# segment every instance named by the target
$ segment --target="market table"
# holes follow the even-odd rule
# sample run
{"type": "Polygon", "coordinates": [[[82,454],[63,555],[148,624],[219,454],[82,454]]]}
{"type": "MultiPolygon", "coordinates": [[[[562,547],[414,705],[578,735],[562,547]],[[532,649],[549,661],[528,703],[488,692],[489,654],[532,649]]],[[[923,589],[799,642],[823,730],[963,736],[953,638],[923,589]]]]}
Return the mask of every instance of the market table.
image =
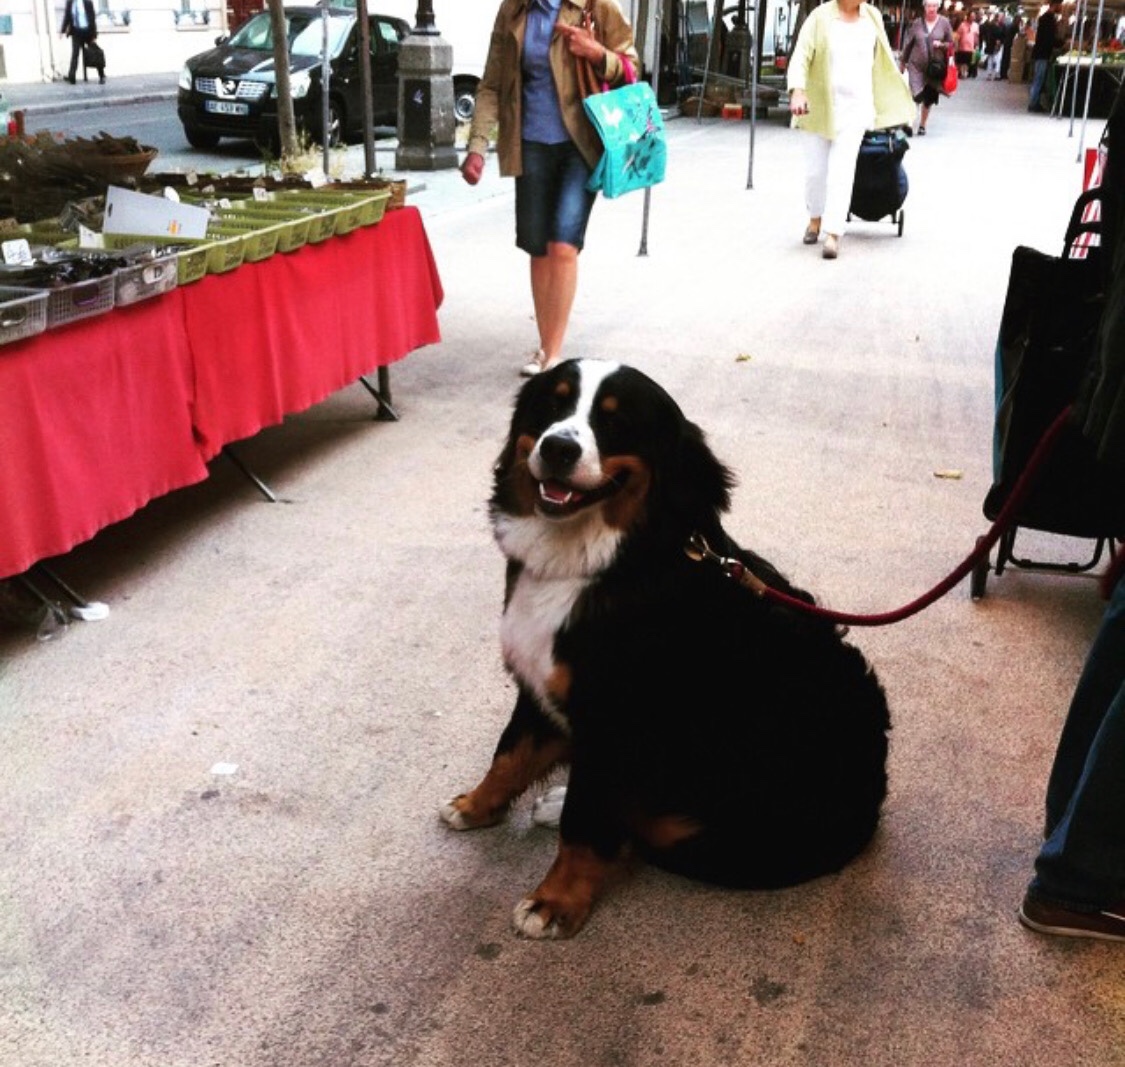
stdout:
{"type": "Polygon", "coordinates": [[[444,294],[420,214],[414,207],[389,211],[378,224],[174,289],[167,294],[0,347],[0,578],[22,573],[38,561],[64,553],[109,524],[124,519],[156,497],[207,478],[206,464],[228,443],[249,436],[313,404],[361,376],[441,339],[436,315],[444,294]]]}

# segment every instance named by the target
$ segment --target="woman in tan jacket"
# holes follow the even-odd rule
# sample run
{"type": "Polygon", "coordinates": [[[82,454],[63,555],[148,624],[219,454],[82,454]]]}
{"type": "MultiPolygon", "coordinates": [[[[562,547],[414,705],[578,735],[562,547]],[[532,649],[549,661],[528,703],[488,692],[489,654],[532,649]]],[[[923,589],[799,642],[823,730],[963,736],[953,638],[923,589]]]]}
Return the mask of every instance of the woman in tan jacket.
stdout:
{"type": "Polygon", "coordinates": [[[625,81],[625,59],[637,65],[632,29],[614,0],[502,0],[496,17],[484,73],[477,90],[475,111],[461,173],[471,186],[480,181],[491,134],[497,128],[497,154],[501,175],[516,178],[516,244],[530,256],[531,289],[539,337],[539,349],[521,372],[527,377],[559,361],[577,285],[577,261],[595,195],[585,186],[602,153],[602,144],[583,108],[576,63],[589,61],[604,82],[613,85],[625,81]],[[583,28],[583,13],[588,5],[593,15],[593,30],[583,28]]]}

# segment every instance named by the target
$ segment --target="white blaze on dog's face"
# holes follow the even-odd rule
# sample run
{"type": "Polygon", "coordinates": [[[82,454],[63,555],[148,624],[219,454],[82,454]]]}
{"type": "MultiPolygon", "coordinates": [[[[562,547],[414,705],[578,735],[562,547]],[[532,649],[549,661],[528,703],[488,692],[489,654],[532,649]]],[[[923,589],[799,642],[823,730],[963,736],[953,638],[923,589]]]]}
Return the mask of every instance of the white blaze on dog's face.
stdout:
{"type": "Polygon", "coordinates": [[[496,470],[497,486],[491,506],[495,534],[504,554],[536,574],[550,578],[584,578],[598,573],[611,563],[625,534],[636,520],[650,481],[650,473],[621,429],[628,400],[620,394],[637,376],[615,362],[584,360],[567,362],[524,387],[517,403],[510,439],[496,470]]]}

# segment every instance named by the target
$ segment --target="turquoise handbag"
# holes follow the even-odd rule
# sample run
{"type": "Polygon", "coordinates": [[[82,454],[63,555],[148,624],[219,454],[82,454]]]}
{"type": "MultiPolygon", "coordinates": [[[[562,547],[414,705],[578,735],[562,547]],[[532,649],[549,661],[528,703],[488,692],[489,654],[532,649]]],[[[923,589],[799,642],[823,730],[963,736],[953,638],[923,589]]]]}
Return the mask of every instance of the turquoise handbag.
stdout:
{"type": "Polygon", "coordinates": [[[583,103],[587,114],[602,140],[606,150],[587,183],[587,189],[594,192],[600,191],[608,198],[615,198],[634,190],[650,187],[664,181],[667,161],[667,147],[664,122],[651,86],[637,79],[631,64],[625,61],[627,83],[617,88],[587,96],[583,103]]]}

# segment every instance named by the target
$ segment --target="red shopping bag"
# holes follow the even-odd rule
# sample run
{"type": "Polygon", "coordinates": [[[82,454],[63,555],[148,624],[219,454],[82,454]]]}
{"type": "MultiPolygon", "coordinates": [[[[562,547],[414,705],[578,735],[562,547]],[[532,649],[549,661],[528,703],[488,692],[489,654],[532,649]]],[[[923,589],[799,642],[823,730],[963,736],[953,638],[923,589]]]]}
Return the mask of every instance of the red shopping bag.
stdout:
{"type": "Polygon", "coordinates": [[[944,95],[950,96],[956,91],[958,84],[958,70],[953,55],[950,54],[942,87],[942,91],[944,95]]]}

